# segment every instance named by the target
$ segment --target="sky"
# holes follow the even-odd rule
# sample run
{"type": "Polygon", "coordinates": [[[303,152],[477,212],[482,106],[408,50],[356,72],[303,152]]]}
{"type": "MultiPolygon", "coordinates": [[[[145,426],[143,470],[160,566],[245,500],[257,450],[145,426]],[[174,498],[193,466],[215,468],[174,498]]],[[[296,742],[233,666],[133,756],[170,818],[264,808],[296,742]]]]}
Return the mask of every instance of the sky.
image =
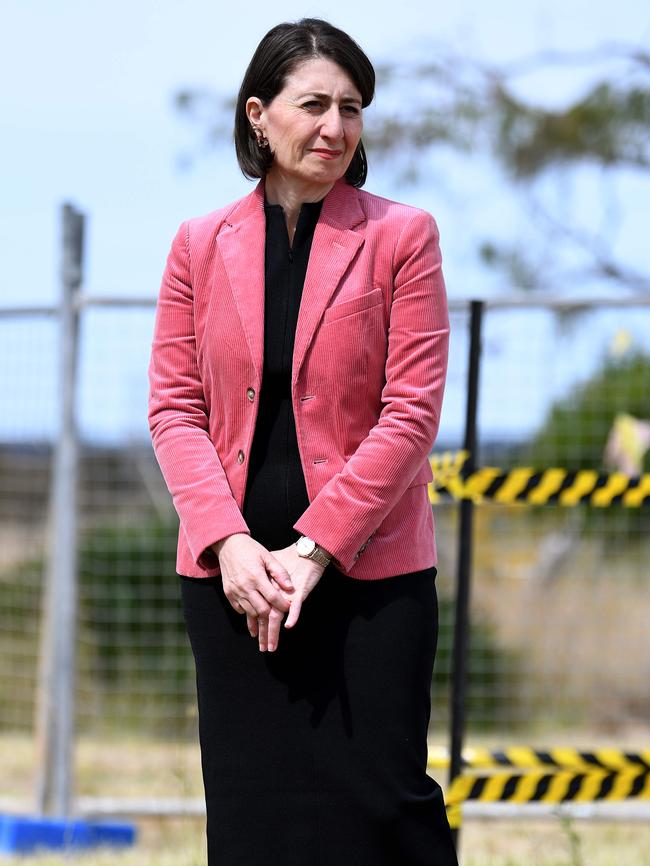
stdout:
{"type": "MultiPolygon", "coordinates": [[[[564,0],[433,3],[429,0],[382,5],[372,0],[358,2],[225,4],[214,2],[153,0],[100,2],[4,0],[0,103],[0,252],[4,258],[0,284],[0,306],[53,303],[59,294],[59,208],[68,200],[88,214],[84,287],[90,294],[155,298],[171,239],[182,220],[218,208],[254,188],[240,173],[231,146],[203,156],[190,172],[178,170],[179,155],[200,145],[199,131],[174,113],[171,99],[177,89],[206,87],[234,94],[258,41],[277,22],[313,15],[323,17],[352,34],[374,63],[431,55],[439,46],[500,64],[545,49],[581,51],[609,42],[642,43],[650,38],[650,14],[646,4],[632,0],[611,3],[564,0]]],[[[387,171],[370,169],[366,190],[430,209],[439,224],[449,299],[499,292],[500,286],[477,266],[475,251],[477,231],[489,226],[502,237],[518,230],[519,212],[501,193],[502,180],[479,164],[466,172],[442,155],[427,185],[401,190],[387,171]]],[[[126,415],[138,411],[139,399],[124,403],[124,386],[141,393],[152,320],[151,312],[128,314],[89,314],[84,330],[85,369],[81,373],[80,413],[88,427],[124,429],[126,415]],[[101,378],[114,398],[99,403],[94,395],[101,378]]],[[[47,323],[10,323],[0,319],[0,382],[5,395],[19,403],[18,415],[0,422],[0,436],[16,436],[55,424],[56,402],[54,339],[47,323]]],[[[622,254],[641,265],[647,243],[640,226],[648,198],[635,177],[622,177],[616,190],[624,206],[618,241],[622,254]]],[[[579,94],[588,82],[589,70],[556,70],[519,79],[516,86],[547,105],[560,105],[579,94]]],[[[577,176],[572,187],[574,206],[590,214],[593,185],[577,176]]],[[[544,411],[541,403],[501,425],[522,430],[523,419],[544,411]]],[[[449,422],[462,414],[460,365],[458,389],[449,422]]]]}

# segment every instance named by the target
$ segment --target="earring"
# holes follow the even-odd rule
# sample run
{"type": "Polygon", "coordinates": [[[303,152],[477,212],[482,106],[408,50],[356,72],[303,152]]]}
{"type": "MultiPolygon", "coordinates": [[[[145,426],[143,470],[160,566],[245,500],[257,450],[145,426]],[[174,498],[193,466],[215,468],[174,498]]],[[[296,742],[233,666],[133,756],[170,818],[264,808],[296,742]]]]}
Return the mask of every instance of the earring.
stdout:
{"type": "Polygon", "coordinates": [[[259,127],[251,126],[257,138],[257,143],[260,148],[268,147],[269,143],[268,140],[261,131],[259,127]]]}

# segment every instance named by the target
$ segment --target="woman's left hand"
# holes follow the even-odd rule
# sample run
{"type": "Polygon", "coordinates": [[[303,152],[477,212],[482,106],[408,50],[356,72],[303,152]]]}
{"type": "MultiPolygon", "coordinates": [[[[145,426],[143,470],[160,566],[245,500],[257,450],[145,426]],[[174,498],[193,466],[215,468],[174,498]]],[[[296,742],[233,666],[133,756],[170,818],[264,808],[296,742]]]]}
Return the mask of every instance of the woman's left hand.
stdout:
{"type": "MultiPolygon", "coordinates": [[[[273,555],[289,573],[294,589],[291,594],[284,593],[280,587],[272,581],[279,590],[290,602],[290,609],[285,622],[285,628],[292,628],[298,620],[303,602],[319,581],[326,568],[315,561],[299,556],[295,543],[283,549],[270,551],[273,555]]],[[[260,650],[276,650],[279,639],[280,628],[284,614],[272,608],[268,619],[257,618],[260,650]]]]}

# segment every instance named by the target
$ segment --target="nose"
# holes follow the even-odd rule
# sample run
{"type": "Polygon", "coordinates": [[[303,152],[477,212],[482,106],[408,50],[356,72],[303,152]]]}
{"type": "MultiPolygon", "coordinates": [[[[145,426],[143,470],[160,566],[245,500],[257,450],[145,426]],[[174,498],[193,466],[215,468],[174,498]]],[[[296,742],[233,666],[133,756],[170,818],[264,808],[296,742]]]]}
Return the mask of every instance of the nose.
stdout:
{"type": "Polygon", "coordinates": [[[343,135],[343,125],[338,105],[332,102],[329,109],[322,115],[321,135],[325,138],[337,140],[342,139],[343,135]]]}

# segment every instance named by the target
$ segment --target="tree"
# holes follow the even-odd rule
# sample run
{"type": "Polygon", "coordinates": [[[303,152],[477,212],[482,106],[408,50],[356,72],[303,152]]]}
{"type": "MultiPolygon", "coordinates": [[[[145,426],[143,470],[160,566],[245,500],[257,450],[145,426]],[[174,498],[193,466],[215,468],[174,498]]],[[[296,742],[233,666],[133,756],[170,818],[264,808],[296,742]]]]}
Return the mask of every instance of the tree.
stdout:
{"type": "MultiPolygon", "coordinates": [[[[543,423],[530,442],[525,444],[526,463],[539,467],[553,465],[575,469],[593,469],[600,472],[605,472],[605,447],[616,417],[620,413],[626,413],[640,419],[650,419],[650,358],[639,351],[632,351],[620,357],[606,359],[601,367],[586,381],[576,386],[566,397],[557,400],[551,405],[543,423]]],[[[650,452],[646,455],[643,471],[650,472],[650,452]]]]}
{"type": "MultiPolygon", "coordinates": [[[[586,381],[578,385],[565,397],[557,400],[550,406],[543,423],[530,440],[514,449],[511,458],[514,465],[529,465],[538,468],[553,466],[571,469],[592,469],[600,473],[608,471],[605,461],[606,445],[617,415],[623,412],[644,420],[650,418],[650,357],[637,350],[618,357],[605,359],[601,367],[586,381]]],[[[580,537],[590,532],[613,551],[620,551],[622,545],[645,543],[650,529],[650,507],[628,508],[620,504],[614,504],[605,508],[583,507],[572,509],[573,515],[562,524],[563,534],[554,533],[554,542],[557,548],[558,538],[566,538],[568,542],[561,551],[571,556],[580,537]]],[[[551,574],[556,564],[549,552],[545,550],[547,574],[551,574]]],[[[650,452],[647,452],[641,470],[650,472],[650,452]]]]}
{"type": "MultiPolygon", "coordinates": [[[[593,279],[636,292],[650,292],[650,273],[641,271],[614,250],[616,233],[621,217],[614,182],[630,170],[644,179],[650,164],[650,53],[632,45],[606,44],[591,51],[569,54],[547,51],[500,67],[476,61],[432,44],[428,52],[432,60],[377,65],[377,88],[381,107],[367,118],[363,138],[370,158],[381,161],[402,184],[430,182],[434,153],[444,149],[466,158],[487,159],[524,206],[535,242],[504,243],[487,235],[479,240],[477,252],[483,264],[504,274],[514,287],[531,290],[579,286],[593,279]],[[580,68],[589,68],[591,82],[578,98],[566,99],[561,107],[546,107],[523,96],[516,83],[523,76],[559,68],[573,74],[580,68]],[[561,186],[570,185],[574,176],[586,170],[597,173],[602,226],[583,225],[565,209],[571,195],[548,196],[549,180],[561,186]]],[[[176,111],[203,129],[209,148],[231,140],[235,99],[206,90],[180,89],[173,97],[176,111]]],[[[594,219],[592,207],[585,222],[594,219]]],[[[185,165],[191,165],[192,157],[185,156],[185,165]]]]}

